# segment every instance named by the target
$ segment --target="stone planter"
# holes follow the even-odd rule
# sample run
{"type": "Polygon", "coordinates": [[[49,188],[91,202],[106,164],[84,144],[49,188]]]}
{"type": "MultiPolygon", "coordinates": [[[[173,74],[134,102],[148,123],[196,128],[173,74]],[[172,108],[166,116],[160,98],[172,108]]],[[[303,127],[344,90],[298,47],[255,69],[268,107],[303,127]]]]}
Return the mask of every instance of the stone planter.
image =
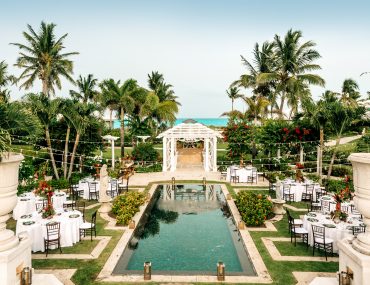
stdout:
{"type": "Polygon", "coordinates": [[[352,245],[354,249],[366,255],[370,255],[370,153],[353,153],[347,158],[351,161],[353,169],[353,179],[355,192],[354,203],[357,210],[362,214],[364,223],[366,224],[366,232],[358,235],[356,239],[354,240],[352,245]]]}
{"type": "Polygon", "coordinates": [[[18,172],[20,163],[24,158],[22,154],[10,153],[2,156],[0,163],[0,229],[0,252],[8,250],[17,246],[19,242],[15,236],[13,231],[6,229],[6,221],[11,217],[9,213],[11,213],[15,207],[17,203],[18,172]]]}
{"type": "Polygon", "coordinates": [[[273,206],[273,210],[272,210],[275,215],[282,215],[286,213],[286,212],[283,207],[283,206],[285,203],[285,201],[284,200],[276,199],[272,199],[273,206]]]}

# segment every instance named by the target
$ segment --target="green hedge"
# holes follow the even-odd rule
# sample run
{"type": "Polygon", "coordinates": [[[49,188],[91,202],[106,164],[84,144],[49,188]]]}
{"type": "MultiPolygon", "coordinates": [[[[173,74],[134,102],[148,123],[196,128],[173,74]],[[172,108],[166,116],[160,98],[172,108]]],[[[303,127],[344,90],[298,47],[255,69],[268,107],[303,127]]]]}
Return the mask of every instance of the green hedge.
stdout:
{"type": "MultiPolygon", "coordinates": [[[[323,178],[323,183],[326,187],[327,191],[335,193],[339,193],[340,191],[346,187],[346,182],[342,180],[328,179],[330,180],[324,179],[323,178]]],[[[354,191],[353,182],[352,180],[349,184],[350,190],[352,192],[354,191]]]]}
{"type": "Polygon", "coordinates": [[[54,190],[67,189],[69,188],[69,183],[67,179],[61,178],[59,180],[53,179],[49,182],[51,187],[53,187],[54,190]]]}
{"type": "Polygon", "coordinates": [[[236,205],[239,211],[244,222],[249,226],[260,226],[264,224],[265,220],[273,216],[272,209],[273,205],[271,201],[267,197],[266,195],[252,193],[246,191],[242,191],[237,194],[236,205]]]}
{"type": "Polygon", "coordinates": [[[140,206],[144,204],[145,200],[145,195],[140,192],[128,192],[118,196],[114,199],[112,209],[112,213],[116,215],[117,224],[122,225],[128,225],[129,222],[138,211],[140,206]]]}
{"type": "Polygon", "coordinates": [[[159,155],[157,151],[156,151],[151,143],[140,143],[134,147],[131,154],[134,160],[137,161],[157,161],[159,157],[159,155]]]}

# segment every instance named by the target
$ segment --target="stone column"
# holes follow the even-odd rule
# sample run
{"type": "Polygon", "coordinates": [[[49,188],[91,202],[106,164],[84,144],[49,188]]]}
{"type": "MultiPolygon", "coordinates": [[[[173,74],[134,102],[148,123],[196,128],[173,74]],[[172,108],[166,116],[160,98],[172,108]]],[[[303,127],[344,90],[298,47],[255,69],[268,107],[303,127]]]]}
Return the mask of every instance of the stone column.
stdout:
{"type": "Polygon", "coordinates": [[[366,225],[366,232],[358,235],[357,238],[351,239],[344,239],[338,242],[339,254],[339,272],[346,272],[351,271],[353,274],[350,285],[359,285],[368,284],[370,277],[370,198],[370,153],[352,153],[349,157],[353,167],[353,179],[355,191],[355,195],[354,202],[357,210],[362,214],[364,222],[366,225]]]}

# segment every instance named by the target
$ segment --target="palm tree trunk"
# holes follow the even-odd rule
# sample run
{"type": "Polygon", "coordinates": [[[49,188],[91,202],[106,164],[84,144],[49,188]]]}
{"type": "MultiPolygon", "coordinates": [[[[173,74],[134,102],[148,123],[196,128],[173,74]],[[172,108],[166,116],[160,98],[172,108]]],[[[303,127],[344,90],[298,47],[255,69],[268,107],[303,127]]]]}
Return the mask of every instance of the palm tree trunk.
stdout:
{"type": "Polygon", "coordinates": [[[111,108],[110,110],[110,121],[109,126],[110,124],[110,129],[114,128],[113,127],[112,114],[113,110],[111,108]]]}
{"type": "Polygon", "coordinates": [[[48,90],[48,86],[46,80],[42,80],[42,91],[44,95],[45,96],[49,97],[48,90]]]}
{"type": "Polygon", "coordinates": [[[120,109],[120,122],[121,120],[120,129],[120,136],[121,152],[121,158],[125,157],[124,156],[124,110],[122,106],[120,109]]]}
{"type": "Polygon", "coordinates": [[[72,174],[74,163],[75,156],[79,142],[80,137],[80,133],[78,132],[77,132],[72,153],[70,161],[70,165],[67,179],[70,179],[72,174]]]}
{"type": "Polygon", "coordinates": [[[67,161],[68,153],[68,147],[70,131],[70,127],[68,126],[67,128],[65,144],[64,155],[63,165],[64,171],[64,178],[67,178],[67,169],[68,159],[67,161]]]}
{"type": "Polygon", "coordinates": [[[281,96],[281,101],[279,109],[280,113],[280,116],[282,119],[283,115],[283,111],[285,100],[285,92],[283,92],[281,96]]]}
{"type": "Polygon", "coordinates": [[[324,138],[324,130],[322,126],[320,126],[320,144],[319,157],[319,172],[318,170],[319,178],[319,182],[321,185],[322,181],[322,164],[323,160],[322,155],[323,157],[324,138]]]}
{"type": "Polygon", "coordinates": [[[232,105],[232,112],[234,109],[234,99],[231,99],[232,105]]]}
{"type": "Polygon", "coordinates": [[[330,163],[328,171],[327,179],[329,179],[331,175],[332,170],[335,158],[338,146],[339,146],[340,141],[342,132],[344,128],[345,123],[346,125],[346,120],[343,120],[340,131],[339,132],[337,137],[335,146],[333,150],[333,152],[330,163]]]}
{"type": "Polygon", "coordinates": [[[47,144],[53,168],[56,179],[60,180],[59,179],[59,177],[55,161],[53,153],[51,146],[51,143],[49,130],[47,126],[45,128],[45,132],[47,144]]]}

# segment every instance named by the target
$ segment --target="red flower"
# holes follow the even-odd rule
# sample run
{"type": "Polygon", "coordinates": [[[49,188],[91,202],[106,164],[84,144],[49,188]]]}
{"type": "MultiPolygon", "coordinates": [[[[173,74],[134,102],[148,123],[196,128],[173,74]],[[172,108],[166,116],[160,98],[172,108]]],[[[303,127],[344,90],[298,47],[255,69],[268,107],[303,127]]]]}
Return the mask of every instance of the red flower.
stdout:
{"type": "Polygon", "coordinates": [[[287,135],[289,132],[288,128],[284,127],[286,128],[283,128],[283,130],[287,135]]]}
{"type": "Polygon", "coordinates": [[[310,134],[310,130],[304,129],[303,131],[304,135],[306,135],[310,134]]]}
{"type": "Polygon", "coordinates": [[[297,126],[295,129],[296,134],[298,134],[298,136],[301,132],[299,128],[297,126]]]}

